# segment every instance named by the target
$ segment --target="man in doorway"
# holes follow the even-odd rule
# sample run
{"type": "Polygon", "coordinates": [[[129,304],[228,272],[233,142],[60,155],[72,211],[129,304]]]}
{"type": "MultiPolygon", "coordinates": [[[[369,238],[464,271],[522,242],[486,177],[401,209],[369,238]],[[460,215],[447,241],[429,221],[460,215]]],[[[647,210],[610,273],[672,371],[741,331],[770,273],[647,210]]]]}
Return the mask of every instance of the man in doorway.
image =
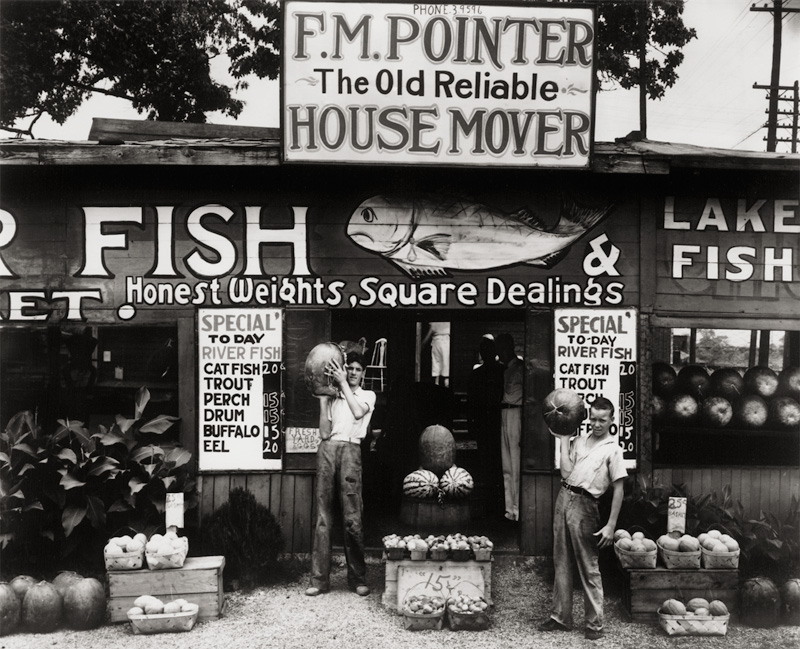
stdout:
{"type": "Polygon", "coordinates": [[[518,521],[519,515],[520,448],[521,438],[523,383],[523,361],[516,353],[513,337],[507,333],[501,333],[496,340],[499,359],[505,366],[503,381],[503,393],[501,401],[501,456],[503,471],[505,518],[511,521],[518,521]]]}
{"type": "Polygon", "coordinates": [[[334,379],[340,393],[335,397],[321,397],[320,402],[320,442],[317,452],[317,471],[316,494],[317,515],[312,552],[311,584],[304,594],[314,597],[330,589],[330,577],[334,497],[338,494],[342,515],[348,586],[360,596],[367,596],[370,591],[366,583],[366,568],[364,551],[361,442],[365,438],[376,402],[376,394],[361,387],[365,365],[362,355],[354,351],[347,354],[344,369],[335,360],[330,362],[325,372],[334,379]]]}
{"type": "Polygon", "coordinates": [[[472,370],[468,387],[467,400],[470,432],[476,439],[479,458],[479,477],[485,493],[486,499],[492,511],[502,503],[502,478],[500,422],[501,422],[500,405],[503,393],[503,381],[505,366],[498,360],[494,338],[490,334],[482,337],[479,347],[481,362],[472,370]]]}
{"type": "Polygon", "coordinates": [[[446,388],[449,387],[450,369],[450,322],[430,322],[428,330],[422,342],[423,347],[429,340],[431,344],[431,372],[434,383],[446,388]]]}
{"type": "Polygon", "coordinates": [[[585,639],[596,640],[603,636],[603,612],[604,594],[598,559],[599,549],[611,546],[623,497],[623,482],[627,474],[623,461],[622,449],[610,431],[614,418],[614,407],[610,400],[599,396],[591,403],[589,415],[591,435],[561,439],[560,460],[562,487],[557,497],[553,521],[554,541],[553,553],[555,572],[551,617],[538,628],[542,631],[569,631],[572,623],[573,576],[572,563],[576,563],[584,591],[585,639]],[[614,488],[609,519],[601,528],[598,500],[609,487],[614,488]]]}

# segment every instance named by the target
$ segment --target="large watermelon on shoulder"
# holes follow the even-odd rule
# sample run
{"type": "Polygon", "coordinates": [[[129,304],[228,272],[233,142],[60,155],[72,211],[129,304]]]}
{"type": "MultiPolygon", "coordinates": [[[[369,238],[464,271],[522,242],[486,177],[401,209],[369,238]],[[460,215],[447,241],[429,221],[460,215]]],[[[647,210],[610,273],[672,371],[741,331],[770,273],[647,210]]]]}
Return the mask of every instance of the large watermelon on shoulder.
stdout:
{"type": "Polygon", "coordinates": [[[464,469],[454,465],[443,474],[439,482],[439,487],[444,494],[452,498],[463,498],[470,494],[474,486],[474,482],[471,474],[464,469]]]}
{"type": "Polygon", "coordinates": [[[419,469],[412,472],[405,477],[403,483],[403,492],[406,496],[419,499],[432,498],[438,494],[439,484],[439,479],[437,475],[431,471],[424,469],[419,469]]]}

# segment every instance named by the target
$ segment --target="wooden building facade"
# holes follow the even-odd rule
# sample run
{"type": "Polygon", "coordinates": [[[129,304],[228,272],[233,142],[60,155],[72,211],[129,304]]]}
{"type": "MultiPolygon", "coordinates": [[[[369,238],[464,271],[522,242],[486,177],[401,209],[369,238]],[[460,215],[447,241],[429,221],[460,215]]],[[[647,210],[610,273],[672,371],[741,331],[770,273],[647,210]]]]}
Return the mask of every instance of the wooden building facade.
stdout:
{"type": "MultiPolygon", "coordinates": [[[[91,426],[125,410],[139,385],[150,388],[154,407],[182,419],[171,443],[183,445],[196,455],[202,516],[222,505],[233,487],[246,487],[279,518],[290,553],[310,552],[314,513],[313,432],[317,424],[316,402],[305,387],[303,362],[319,341],[366,341],[368,359],[385,340],[373,427],[383,433],[372,471],[374,507],[396,507],[404,474],[416,467],[415,446],[423,420],[419,385],[427,383],[428,359],[420,345],[420,329],[433,320],[451,322],[451,411],[440,417],[457,427],[481,335],[511,332],[525,364],[519,547],[522,554],[548,554],[552,543],[552,510],[559,484],[552,438],[542,418],[541,399],[557,385],[575,387],[588,397],[603,390],[585,378],[598,368],[568,368],[555,340],[580,333],[557,320],[559,313],[590,333],[580,345],[600,348],[621,333],[602,325],[604,314],[631,313],[635,358],[631,359],[625,445],[631,471],[649,484],[685,484],[693,494],[720,492],[727,484],[752,517],[764,509],[782,515],[800,492],[800,424],[773,414],[761,425],[674,424],[678,415],[661,417],[653,376],[654,367],[736,367],[741,373],[754,366],[771,368],[775,374],[800,365],[800,157],[704,149],[651,142],[596,143],[591,171],[469,169],[281,164],[276,131],[174,134],[171,140],[139,123],[135,136],[124,131],[130,124],[106,121],[88,142],[0,142],[0,426],[19,410],[37,408],[43,416],[84,418],[91,426]],[[219,469],[206,423],[199,314],[223,309],[278,310],[282,319],[282,437],[268,464],[219,469]],[[93,337],[91,395],[60,379],[84,330],[93,337]],[[373,229],[375,218],[391,231],[373,229]],[[472,245],[462,253],[455,240],[472,245]],[[570,227],[558,229],[566,213],[570,227]]],[[[456,461],[480,474],[480,454],[466,443],[456,461]]]]}

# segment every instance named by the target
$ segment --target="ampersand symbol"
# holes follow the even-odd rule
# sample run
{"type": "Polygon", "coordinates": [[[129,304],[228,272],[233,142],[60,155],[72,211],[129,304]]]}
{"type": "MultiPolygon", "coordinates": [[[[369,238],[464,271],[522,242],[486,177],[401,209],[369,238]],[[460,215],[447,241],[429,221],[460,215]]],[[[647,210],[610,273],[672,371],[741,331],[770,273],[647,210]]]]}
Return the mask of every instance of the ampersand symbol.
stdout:
{"type": "Polygon", "coordinates": [[[588,243],[592,251],[585,256],[583,263],[584,272],[589,276],[594,277],[604,274],[611,276],[619,276],[620,274],[615,267],[615,263],[619,260],[621,250],[611,243],[609,254],[604,250],[603,245],[610,241],[605,233],[603,233],[588,243]]]}

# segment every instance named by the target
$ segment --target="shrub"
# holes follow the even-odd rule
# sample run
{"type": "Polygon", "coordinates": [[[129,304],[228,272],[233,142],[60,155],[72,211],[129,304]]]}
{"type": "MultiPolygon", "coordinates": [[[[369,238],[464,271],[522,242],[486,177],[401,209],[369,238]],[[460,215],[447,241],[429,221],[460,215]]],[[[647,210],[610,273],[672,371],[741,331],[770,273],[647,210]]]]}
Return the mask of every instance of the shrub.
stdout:
{"type": "Polygon", "coordinates": [[[230,491],[229,500],[214,512],[204,517],[202,523],[202,536],[205,549],[211,554],[225,554],[226,562],[224,574],[227,581],[239,581],[242,586],[251,587],[274,580],[277,573],[277,562],[284,545],[281,528],[271,511],[259,502],[249,490],[238,487],[230,491]]]}
{"type": "Polygon", "coordinates": [[[39,573],[52,572],[56,566],[71,566],[92,572],[102,571],[102,548],[108,538],[123,528],[150,534],[162,526],[167,492],[184,492],[186,509],[196,506],[195,482],[190,472],[191,453],[180,447],[168,449],[144,442],[144,436],[159,435],[170,429],[178,418],[160,415],[144,422],[141,417],[151,396],[145,387],[136,393],[133,419],[118,415],[110,429],[100,425],[92,434],[77,420],[59,420],[51,433],[44,433],[34,415],[27,411],[14,416],[0,435],[0,549],[5,570],[26,571],[29,566],[39,573]]]}

